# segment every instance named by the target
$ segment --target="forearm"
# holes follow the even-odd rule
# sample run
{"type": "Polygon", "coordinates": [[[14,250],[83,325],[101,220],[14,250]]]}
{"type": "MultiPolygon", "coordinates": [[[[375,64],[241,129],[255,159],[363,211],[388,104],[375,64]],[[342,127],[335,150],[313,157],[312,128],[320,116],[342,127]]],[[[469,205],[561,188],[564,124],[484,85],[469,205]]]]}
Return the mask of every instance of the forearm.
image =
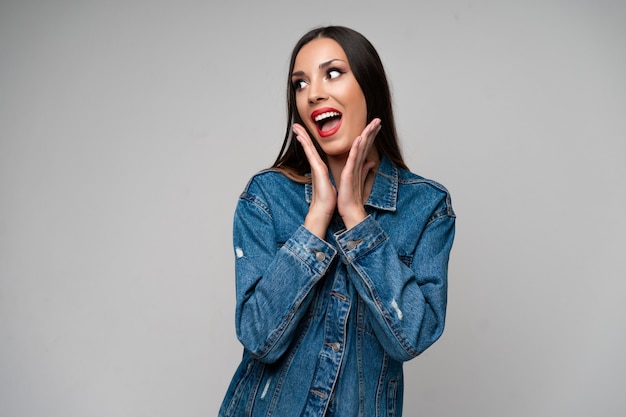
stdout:
{"type": "Polygon", "coordinates": [[[247,349],[260,360],[271,362],[277,360],[288,346],[301,319],[304,315],[311,300],[310,294],[317,283],[324,274],[337,252],[327,244],[301,226],[294,234],[272,257],[264,256],[249,257],[244,254],[236,260],[237,292],[236,326],[238,338],[247,349]]]}
{"type": "Polygon", "coordinates": [[[379,341],[389,355],[396,359],[405,361],[417,356],[437,340],[443,331],[444,326],[447,297],[447,261],[453,233],[453,219],[442,220],[440,226],[425,231],[413,254],[410,266],[402,262],[392,241],[373,218],[370,217],[355,227],[336,236],[340,251],[342,261],[348,264],[349,277],[360,296],[365,302],[373,329],[379,341]],[[430,234],[437,234],[438,254],[434,254],[435,250],[430,234]]]}

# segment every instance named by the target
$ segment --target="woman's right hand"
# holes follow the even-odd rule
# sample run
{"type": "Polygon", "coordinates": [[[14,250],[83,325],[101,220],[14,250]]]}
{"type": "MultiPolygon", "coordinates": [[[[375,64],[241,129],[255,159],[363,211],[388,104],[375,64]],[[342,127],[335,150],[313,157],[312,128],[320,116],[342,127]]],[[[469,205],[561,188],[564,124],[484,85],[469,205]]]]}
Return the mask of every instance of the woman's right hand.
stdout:
{"type": "Polygon", "coordinates": [[[335,211],[337,200],[337,192],[330,179],[328,168],[324,161],[322,160],[306,130],[299,124],[293,123],[293,131],[296,138],[302,146],[311,168],[312,190],[312,199],[309,211],[304,221],[304,225],[307,229],[320,238],[324,239],[329,224],[335,211]]]}

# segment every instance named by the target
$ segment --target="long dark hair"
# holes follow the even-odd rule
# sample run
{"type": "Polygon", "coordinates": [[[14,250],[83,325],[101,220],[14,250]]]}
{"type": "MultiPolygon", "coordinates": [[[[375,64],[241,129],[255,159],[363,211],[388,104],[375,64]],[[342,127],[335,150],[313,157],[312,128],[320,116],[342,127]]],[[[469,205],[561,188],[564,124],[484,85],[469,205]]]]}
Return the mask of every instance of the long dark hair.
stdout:
{"type": "MultiPolygon", "coordinates": [[[[371,121],[375,116],[381,119],[381,129],[374,142],[377,150],[380,154],[385,156],[401,168],[407,168],[402,156],[398,141],[393,114],[391,95],[384,68],[377,52],[369,40],[355,30],[341,26],[327,26],[313,29],[301,37],[293,49],[290,61],[287,83],[287,123],[285,136],[281,149],[273,167],[281,170],[293,178],[305,181],[305,176],[310,170],[310,166],[302,148],[292,133],[292,124],[296,122],[304,126],[296,107],[295,91],[291,79],[296,57],[302,47],[313,40],[319,38],[329,38],[335,40],[343,49],[349,62],[350,67],[364,95],[367,108],[367,122],[371,121]]],[[[320,156],[325,159],[325,155],[320,147],[316,145],[320,156]]]]}

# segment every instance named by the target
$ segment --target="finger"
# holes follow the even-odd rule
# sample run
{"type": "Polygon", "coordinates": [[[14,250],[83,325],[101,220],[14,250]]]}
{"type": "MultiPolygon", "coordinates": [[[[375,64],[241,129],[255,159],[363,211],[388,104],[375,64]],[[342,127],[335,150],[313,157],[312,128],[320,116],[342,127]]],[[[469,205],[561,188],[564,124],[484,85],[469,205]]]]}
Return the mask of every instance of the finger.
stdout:
{"type": "Polygon", "coordinates": [[[302,146],[306,156],[310,164],[319,163],[323,163],[319,154],[306,130],[300,125],[294,122],[292,129],[295,135],[296,139],[302,146]]]}
{"type": "Polygon", "coordinates": [[[347,163],[347,167],[354,170],[355,174],[358,172],[361,181],[364,181],[367,174],[375,165],[375,163],[367,160],[368,155],[375,138],[381,128],[381,121],[379,118],[375,118],[365,127],[361,135],[356,138],[351,149],[347,163]]]}
{"type": "Polygon", "coordinates": [[[366,145],[369,147],[374,140],[381,128],[381,122],[379,118],[375,118],[367,125],[363,132],[361,136],[365,137],[366,145]]]}
{"type": "Polygon", "coordinates": [[[298,140],[302,147],[310,166],[312,177],[312,181],[315,182],[317,178],[321,181],[326,181],[328,177],[328,168],[320,156],[316,148],[306,130],[300,124],[294,124],[292,128],[297,140],[298,140]]]}
{"type": "Polygon", "coordinates": [[[362,164],[366,159],[374,142],[375,139],[381,128],[380,119],[376,118],[369,123],[361,134],[362,140],[360,144],[359,155],[360,155],[359,162],[362,164]]]}
{"type": "Polygon", "coordinates": [[[375,118],[366,126],[359,137],[354,141],[353,146],[357,150],[367,155],[372,144],[381,127],[380,123],[380,119],[375,118]]]}

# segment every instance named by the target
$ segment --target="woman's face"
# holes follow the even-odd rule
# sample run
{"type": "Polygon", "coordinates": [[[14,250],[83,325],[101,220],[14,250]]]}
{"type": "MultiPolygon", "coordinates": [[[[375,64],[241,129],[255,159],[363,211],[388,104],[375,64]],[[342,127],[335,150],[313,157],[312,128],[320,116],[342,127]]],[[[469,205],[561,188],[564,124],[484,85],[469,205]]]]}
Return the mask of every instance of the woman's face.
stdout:
{"type": "Polygon", "coordinates": [[[335,40],[328,38],[317,38],[303,46],[297,54],[291,79],[295,90],[296,106],[301,119],[327,156],[346,156],[353,142],[366,126],[367,109],[364,95],[351,69],[344,50],[335,40]]]}

